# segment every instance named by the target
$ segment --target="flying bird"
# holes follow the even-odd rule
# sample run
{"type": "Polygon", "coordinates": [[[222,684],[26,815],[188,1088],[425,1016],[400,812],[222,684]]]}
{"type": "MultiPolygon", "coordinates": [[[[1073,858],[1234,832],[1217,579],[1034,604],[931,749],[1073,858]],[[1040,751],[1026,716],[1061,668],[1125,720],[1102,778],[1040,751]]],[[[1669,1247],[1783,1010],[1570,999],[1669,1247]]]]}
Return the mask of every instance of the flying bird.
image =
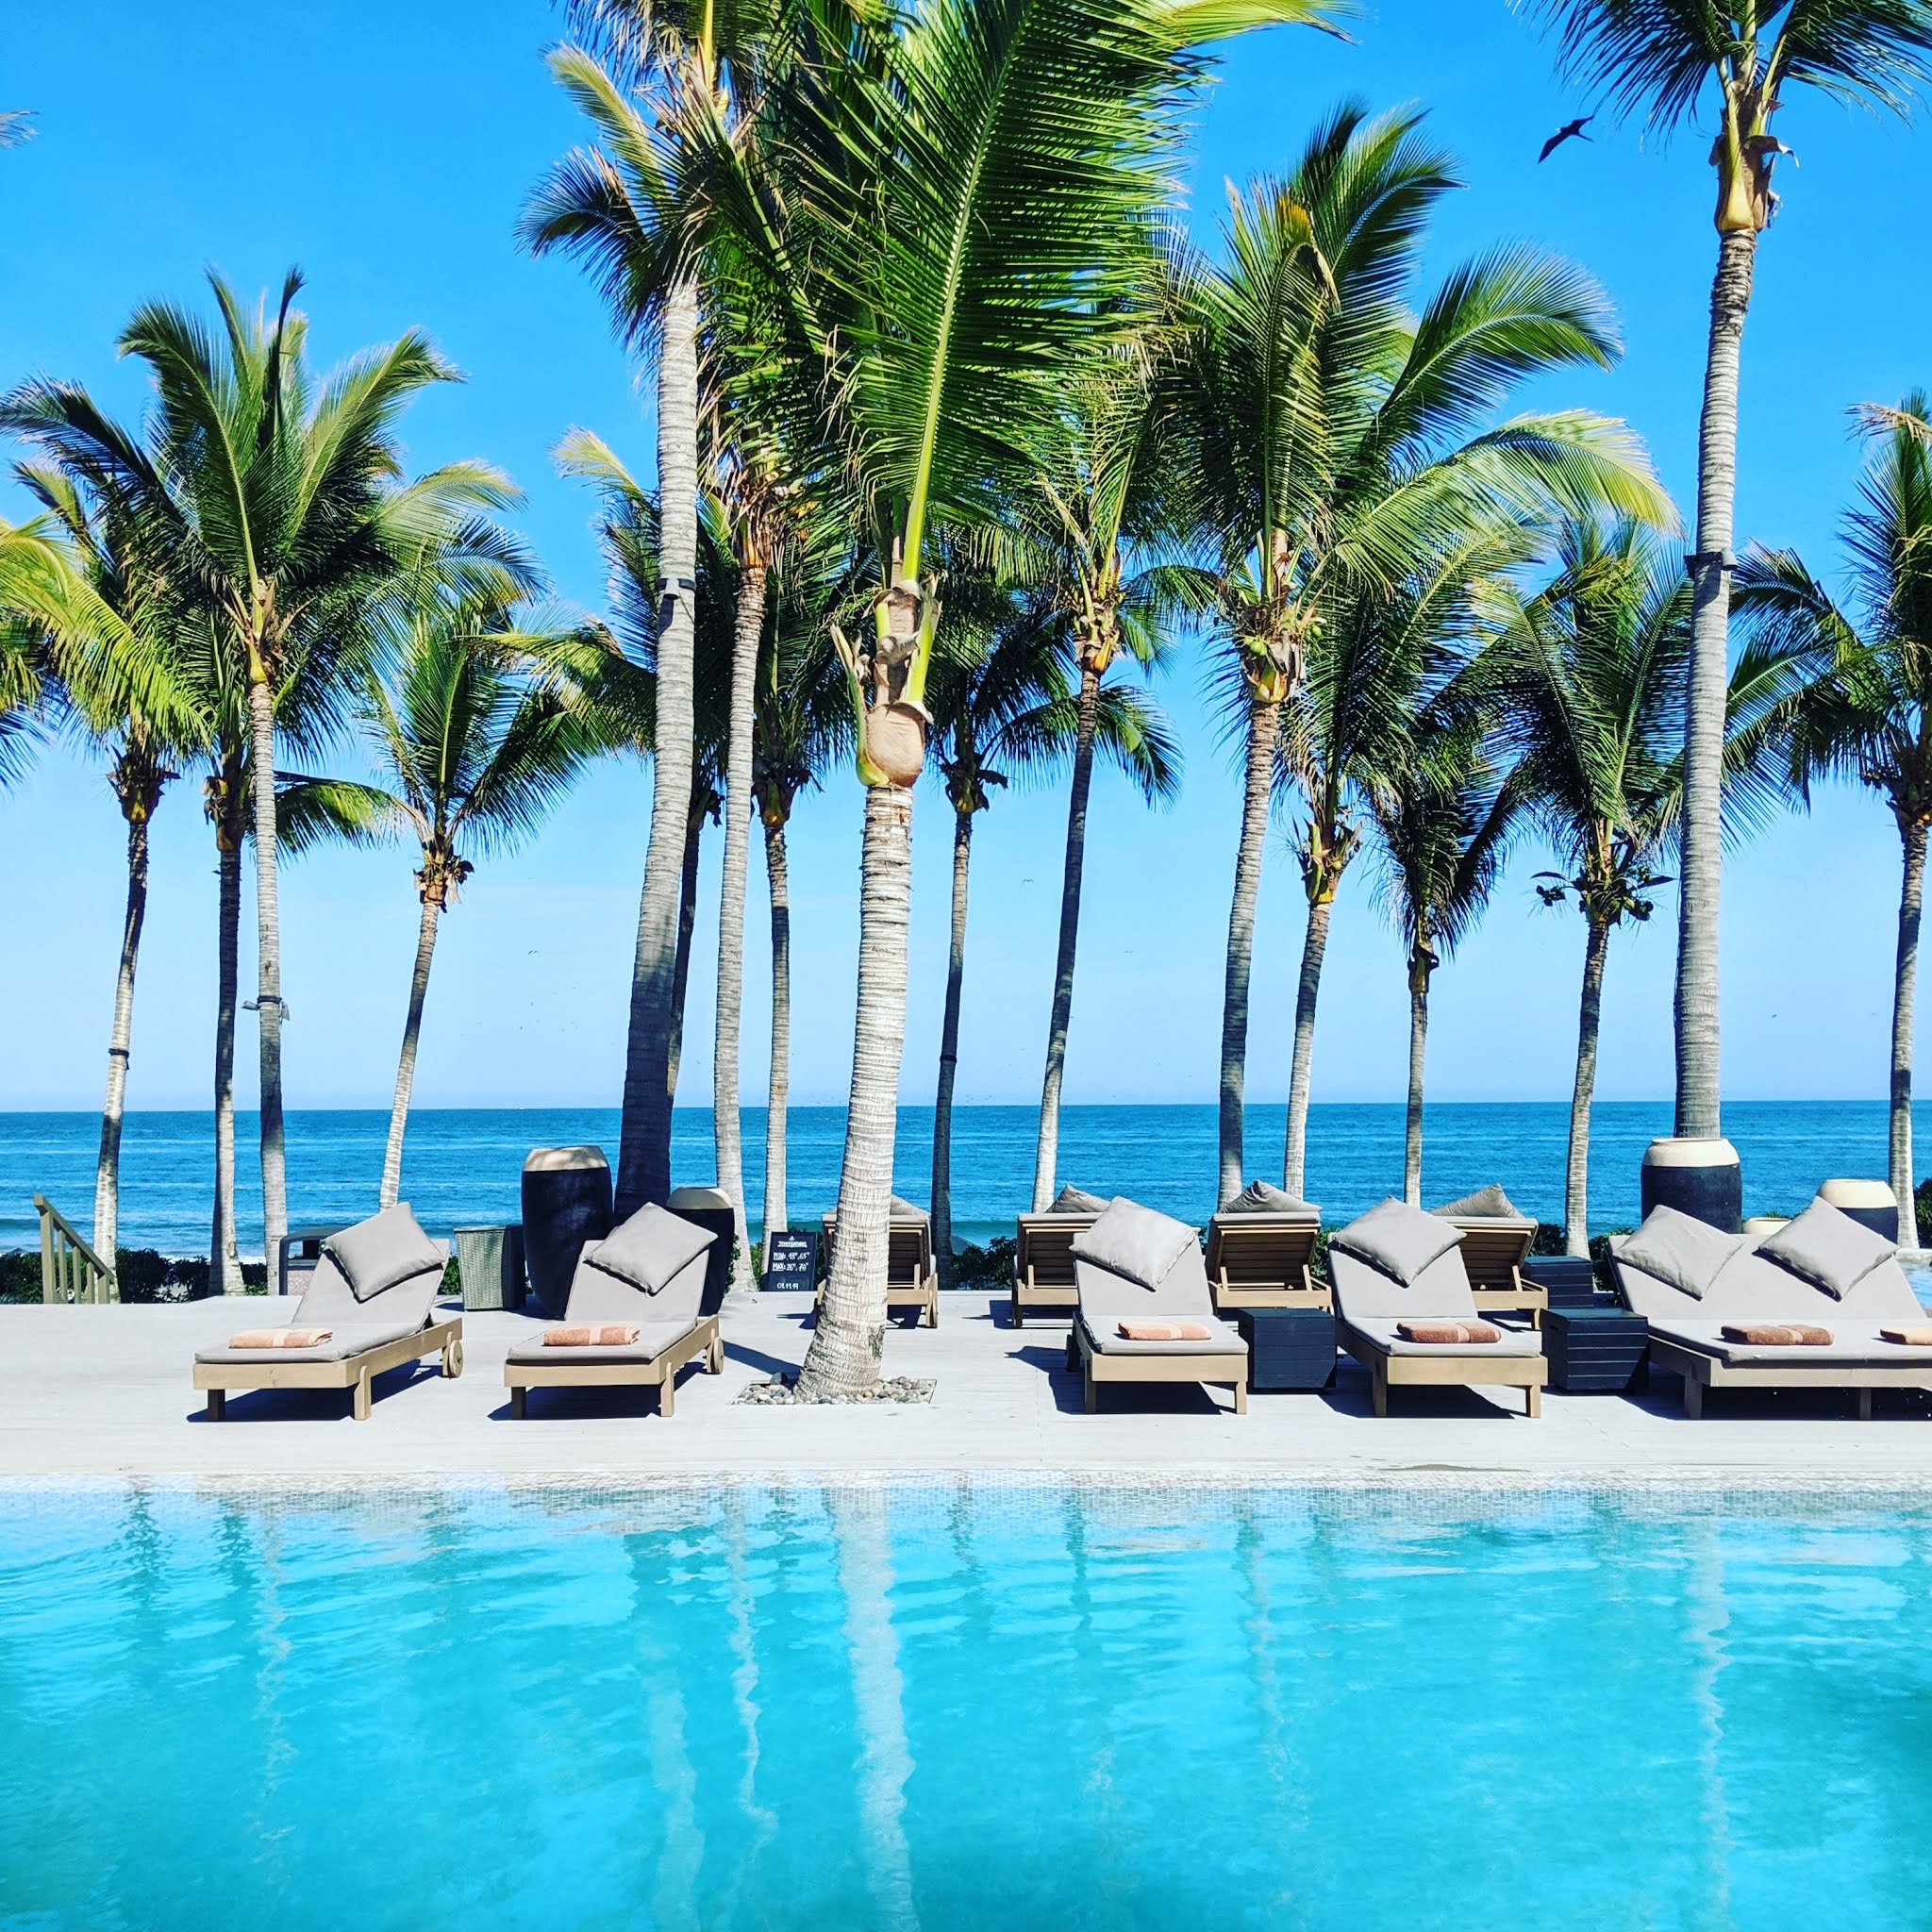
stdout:
{"type": "Polygon", "coordinates": [[[1539,156],[1539,164],[1547,159],[1550,154],[1566,141],[1574,138],[1591,139],[1583,130],[1591,121],[1595,118],[1593,114],[1574,119],[1564,125],[1545,142],[1539,156]]]}

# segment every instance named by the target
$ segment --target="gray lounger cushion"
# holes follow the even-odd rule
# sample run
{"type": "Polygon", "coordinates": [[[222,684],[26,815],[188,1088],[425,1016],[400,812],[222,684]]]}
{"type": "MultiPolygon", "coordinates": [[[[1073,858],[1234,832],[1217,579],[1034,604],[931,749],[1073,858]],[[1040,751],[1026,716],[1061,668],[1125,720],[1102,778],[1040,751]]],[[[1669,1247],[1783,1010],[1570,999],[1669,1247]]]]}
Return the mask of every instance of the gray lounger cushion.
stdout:
{"type": "Polygon", "coordinates": [[[517,1362],[564,1366],[580,1363],[649,1362],[691,1333],[696,1324],[689,1322],[653,1322],[639,1324],[640,1333],[637,1342],[615,1346],[548,1346],[543,1343],[541,1328],[510,1346],[507,1358],[517,1362]]]}
{"type": "Polygon", "coordinates": [[[1246,1345],[1238,1332],[1215,1316],[1201,1250],[1190,1242],[1154,1290],[1088,1260],[1075,1258],[1075,1275],[1079,1297],[1078,1318],[1093,1347],[1103,1353],[1159,1355],[1245,1354],[1246,1345]],[[1124,1319],[1197,1322],[1209,1330],[1206,1341],[1132,1341],[1118,1333],[1118,1323],[1124,1319]]]}
{"type": "Polygon", "coordinates": [[[1377,1266],[1331,1246],[1329,1263],[1339,1311],[1350,1323],[1383,1317],[1391,1321],[1415,1319],[1480,1319],[1467,1275],[1458,1243],[1448,1249],[1407,1285],[1399,1282],[1377,1266]]]}
{"type": "Polygon", "coordinates": [[[1685,1323],[1692,1325],[1763,1320],[1808,1322],[1837,1330],[1848,1324],[1907,1325],[1930,1320],[1895,1258],[1885,1261],[1860,1279],[1840,1302],[1748,1245],[1734,1256],[1701,1297],[1694,1297],[1623,1260],[1624,1244],[1611,1238],[1613,1274],[1626,1304],[1659,1328],[1685,1323]]]}
{"type": "Polygon", "coordinates": [[[1460,1198],[1439,1206],[1428,1211],[1437,1216],[1453,1220],[1469,1219],[1491,1219],[1529,1222],[1533,1219],[1515,1207],[1499,1184],[1491,1184],[1460,1198]]]}
{"type": "MultiPolygon", "coordinates": [[[[1535,1358],[1542,1355],[1541,1337],[1537,1332],[1502,1327],[1500,1341],[1491,1343],[1439,1344],[1411,1341],[1397,1334],[1397,1318],[1350,1315],[1343,1324],[1367,1340],[1385,1354],[1477,1359],[1488,1358],[1535,1358]]],[[[1420,1317],[1405,1317],[1401,1320],[1427,1319],[1420,1317]]]]}
{"type": "Polygon", "coordinates": [[[1890,1343],[1879,1339],[1879,1325],[1901,1325],[1825,1317],[1820,1323],[1833,1333],[1830,1345],[1754,1345],[1727,1341],[1721,1334],[1722,1323],[1688,1319],[1650,1320],[1652,1334],[1731,1366],[1785,1367],[1811,1370],[1837,1367],[1924,1367],[1932,1384],[1932,1349],[1890,1343]]]}
{"type": "Polygon", "coordinates": [[[1114,1324],[1107,1324],[1104,1328],[1083,1319],[1083,1324],[1094,1347],[1101,1353],[1119,1355],[1178,1356],[1200,1355],[1246,1355],[1246,1344],[1240,1333],[1210,1315],[1181,1318],[1197,1321],[1210,1331],[1204,1340],[1182,1339],[1155,1341],[1132,1340],[1120,1336],[1114,1324]]]}
{"type": "Polygon", "coordinates": [[[1063,1187],[1044,1212],[1054,1215],[1070,1215],[1078,1214],[1097,1216],[1107,1210],[1108,1201],[1070,1184],[1063,1187]]]}
{"type": "Polygon", "coordinates": [[[1460,1232],[1454,1224],[1391,1196],[1330,1237],[1330,1246],[1367,1261],[1399,1283],[1409,1285],[1431,1264],[1460,1242],[1460,1232]]]}
{"type": "Polygon", "coordinates": [[[400,1203],[325,1239],[325,1251],[334,1260],[358,1302],[363,1302],[430,1268],[441,1269],[445,1259],[441,1247],[425,1235],[408,1203],[400,1203]]]}
{"type": "Polygon", "coordinates": [[[1224,1215],[1263,1214],[1291,1219],[1319,1221],[1320,1208],[1265,1182],[1257,1179],[1218,1211],[1224,1215]]]}
{"type": "MultiPolygon", "coordinates": [[[[195,1360],[205,1363],[308,1362],[342,1360],[419,1332],[425,1324],[424,1323],[333,1324],[330,1342],[310,1348],[234,1349],[224,1346],[197,1350],[195,1360]]],[[[325,1325],[303,1322],[292,1325],[325,1325]]]]}
{"type": "Polygon", "coordinates": [[[929,1221],[928,1210],[893,1193],[890,1198],[890,1220],[893,1223],[912,1222],[923,1223],[929,1221]]]}
{"type": "Polygon", "coordinates": [[[1158,1287],[1188,1249],[1198,1251],[1198,1233],[1186,1224],[1122,1197],[1116,1197],[1090,1228],[1077,1235],[1070,1249],[1076,1261],[1087,1261],[1149,1290],[1158,1287]]]}
{"type": "Polygon", "coordinates": [[[1758,1254],[1807,1280],[1835,1299],[1841,1300],[1857,1283],[1895,1255],[1895,1244],[1821,1198],[1813,1201],[1801,1214],[1758,1242],[1758,1254]]]}
{"type": "Polygon", "coordinates": [[[1618,1249],[1618,1259],[1698,1299],[1703,1297],[1727,1264],[1750,1242],[1747,1235],[1728,1235],[1704,1222],[1667,1206],[1657,1206],[1618,1249]]]}
{"type": "Polygon", "coordinates": [[[581,1259],[605,1274],[612,1274],[649,1294],[656,1294],[695,1258],[707,1252],[716,1238],[714,1234],[654,1203],[646,1204],[602,1241],[585,1249],[581,1259]]]}

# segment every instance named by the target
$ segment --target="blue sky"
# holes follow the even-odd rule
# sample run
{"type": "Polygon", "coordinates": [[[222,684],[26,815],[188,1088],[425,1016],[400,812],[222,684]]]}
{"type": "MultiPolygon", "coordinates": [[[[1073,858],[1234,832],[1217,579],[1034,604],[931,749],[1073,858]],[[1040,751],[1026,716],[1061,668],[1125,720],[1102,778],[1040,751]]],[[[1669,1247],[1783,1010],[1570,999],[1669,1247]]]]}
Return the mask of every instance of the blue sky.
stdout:
{"type": "MultiPolygon", "coordinates": [[[[0,236],[0,384],[41,371],[77,378],[130,416],[144,391],[110,345],[137,301],[202,301],[204,263],[254,290],[302,265],[316,356],[326,362],[420,324],[469,377],[418,405],[406,425],[413,463],[478,455],[508,468],[528,494],[518,520],[567,596],[596,608],[603,589],[583,491],[556,478],[547,453],[572,425],[593,426],[644,471],[652,446],[646,394],[577,274],[517,253],[511,228],[525,191],[579,131],[541,61],[559,20],[539,0],[128,5],[76,1],[13,10],[0,41],[0,106],[38,110],[38,139],[0,157],[8,218],[0,236]]],[[[1713,240],[1705,141],[1689,132],[1667,148],[1603,124],[1539,168],[1537,148],[1579,105],[1506,0],[1382,0],[1358,22],[1355,45],[1286,31],[1237,44],[1198,116],[1187,189],[1204,234],[1218,221],[1225,180],[1285,165],[1320,112],[1341,96],[1425,105],[1469,183],[1444,208],[1429,251],[1432,273],[1502,240],[1529,240],[1582,261],[1617,303],[1628,348],[1617,370],[1545,381],[1529,400],[1596,407],[1635,424],[1679,502],[1689,502],[1713,240]]],[[[1927,199],[1928,137],[1795,98],[1781,125],[1802,165],[1780,173],[1786,208],[1763,244],[1744,359],[1739,532],[1835,567],[1831,531],[1858,471],[1845,410],[1932,379],[1923,331],[1929,269],[1898,217],[1927,199]]],[[[648,805],[648,774],[613,764],[584,784],[531,847],[481,867],[442,932],[416,1092],[424,1105],[615,1104],[648,805]]],[[[1188,752],[1179,804],[1149,813],[1110,777],[1097,783],[1067,1097],[1073,1100],[1210,1100],[1238,800],[1197,652],[1183,651],[1158,685],[1188,752]]],[[[1873,798],[1840,791],[1732,858],[1725,895],[1725,1088],[1735,1097],[1875,1096],[1884,1092],[1899,843],[1873,798]]],[[[122,902],[122,825],[98,767],[57,746],[0,808],[0,973],[10,1012],[0,1108],[97,1106],[122,902]]],[[[407,854],[305,858],[283,883],[291,1106],[386,1105],[416,925],[407,854]]],[[[1567,1096],[1583,935],[1575,914],[1539,909],[1524,851],[1473,940],[1438,977],[1429,1091],[1442,1100],[1567,1096]]],[[[1061,791],[1003,795],[978,826],[959,1094],[966,1101],[1037,1097],[1065,819],[1061,791]]],[[[158,817],[129,1100],[135,1108],[205,1105],[212,1025],[214,860],[192,776],[173,788],[158,817]]],[[[802,805],[793,827],[795,1098],[841,1101],[849,1069],[860,794],[845,774],[802,805]]],[[[1317,1100],[1399,1097],[1407,1055],[1403,965],[1363,862],[1342,891],[1328,955],[1314,1076],[1317,1100]]],[[[1618,934],[1608,964],[1601,1098],[1668,1094],[1674,903],[1648,931],[1618,934]]],[[[1249,1092],[1282,1098],[1303,908],[1285,825],[1272,833],[1258,932],[1249,1092]]],[[[920,802],[905,1097],[930,1099],[944,958],[950,815],[930,785],[920,802]]],[[[681,1097],[708,1101],[716,835],[707,861],[681,1097]]],[[[762,869],[753,863],[744,1097],[762,1099],[767,962],[762,869]]],[[[0,514],[25,514],[21,493],[0,482],[0,514]]]]}

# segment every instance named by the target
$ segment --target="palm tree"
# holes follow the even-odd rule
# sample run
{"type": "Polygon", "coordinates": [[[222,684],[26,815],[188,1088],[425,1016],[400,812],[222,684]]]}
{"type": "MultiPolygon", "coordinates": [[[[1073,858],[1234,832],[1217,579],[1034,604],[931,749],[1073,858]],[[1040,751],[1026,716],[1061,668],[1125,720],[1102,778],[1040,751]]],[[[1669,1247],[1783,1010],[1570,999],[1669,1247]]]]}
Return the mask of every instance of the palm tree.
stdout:
{"type": "Polygon", "coordinates": [[[1890,1179],[1899,1205],[1901,1243],[1918,1245],[1911,1111],[1917,959],[1932,808],[1932,577],[1926,555],[1932,522],[1932,401],[1914,391],[1894,409],[1869,405],[1859,415],[1874,445],[1857,501],[1843,519],[1842,533],[1850,561],[1851,608],[1838,604],[1791,552],[1753,552],[1740,565],[1739,606],[1756,636],[1813,654],[1819,675],[1797,712],[1792,775],[1801,795],[1822,775],[1855,779],[1879,793],[1892,813],[1902,844],[1903,867],[1895,957],[1890,1084],[1890,1179]]]}
{"type": "Polygon", "coordinates": [[[608,724],[568,677],[570,647],[595,652],[599,643],[580,628],[530,626],[499,602],[450,598],[432,590],[408,617],[391,690],[373,677],[364,692],[363,714],[382,763],[382,786],[332,788],[349,809],[412,831],[421,848],[416,880],[421,919],[381,1177],[379,1205],[387,1208],[398,1200],[405,1137],[425,1004],[440,921],[475,868],[470,855],[508,851],[531,835],[587,760],[608,746],[608,724]]]}
{"type": "Polygon", "coordinates": [[[1088,702],[1084,650],[1069,634],[1054,591],[1026,593],[1003,587],[991,575],[947,571],[949,602],[936,645],[927,690],[935,759],[955,815],[950,946],[935,1103],[932,1179],[933,1239],[942,1290],[953,1286],[950,1184],[951,1122],[957,1070],[967,927],[973,820],[1015,775],[1031,775],[1095,742],[1117,761],[1149,799],[1172,797],[1179,779],[1178,755],[1165,719],[1136,691],[1116,682],[1100,686],[1088,702]],[[1079,685],[1069,678],[1069,668],[1078,669],[1079,685]]]}
{"type": "Polygon", "coordinates": [[[869,1389],[879,1374],[893,1126],[903,1037],[912,788],[925,761],[925,684],[941,610],[927,555],[935,522],[994,523],[997,502],[1031,475],[1033,449],[1062,408],[1065,384],[1117,334],[1116,309],[1141,277],[1146,226],[1165,200],[1178,104],[1202,72],[1199,42],[1277,21],[1323,19],[1316,0],[1256,0],[1205,13],[1138,0],[1074,0],[1045,10],[1012,0],[960,0],[885,23],[828,9],[812,17],[821,40],[772,105],[785,137],[769,147],[784,170],[786,229],[768,242],[768,286],[790,289],[809,353],[829,363],[820,393],[834,399],[839,444],[872,511],[876,580],[870,628],[833,634],[852,687],[859,779],[866,791],[856,1044],[838,1210],[841,1237],[798,1391],[810,1399],[869,1389]]]}
{"type": "Polygon", "coordinates": [[[1186,601],[1185,574],[1146,557],[1168,547],[1166,491],[1151,360],[1164,350],[1151,316],[1135,335],[1073,386],[1070,408],[1053,427],[1026,521],[1031,546],[1043,559],[1073,628],[1079,678],[1058,947],[1036,1156],[1032,1208],[1041,1212],[1055,1196],[1059,1105],[1071,1016],[1093,758],[1103,702],[1103,681],[1123,648],[1144,668],[1156,662],[1163,651],[1162,621],[1186,601]]]}
{"type": "MultiPolygon", "coordinates": [[[[1424,1095],[1430,991],[1433,974],[1481,919],[1506,855],[1518,798],[1491,754],[1487,705],[1461,703],[1452,685],[1443,701],[1430,708],[1414,733],[1416,756],[1386,783],[1370,788],[1367,802],[1377,829],[1384,860],[1386,896],[1406,950],[1410,1013],[1407,1103],[1405,1142],[1404,1199],[1421,1205],[1424,1095]]],[[[1479,681],[1488,675],[1486,659],[1479,655],[1460,676],[1479,681]]]]}
{"type": "Polygon", "coordinates": [[[1932,58],[1932,7],[1924,0],[1529,0],[1558,42],[1558,71],[1595,94],[1607,113],[1643,115],[1648,125],[1668,132],[1690,121],[1708,89],[1715,96],[1717,132],[1708,156],[1717,176],[1718,261],[1713,284],[1700,426],[1690,681],[1684,723],[1687,773],[1675,1000],[1676,1135],[1687,1139],[1721,1135],[1719,967],[1723,779],[1734,517],[1739,368],[1758,240],[1779,204],[1771,185],[1775,159],[1789,152],[1772,127],[1789,90],[1806,86],[1840,102],[1907,113],[1932,58]]]}
{"type": "Polygon", "coordinates": [[[1310,911],[1298,993],[1285,1168],[1290,1191],[1302,1190],[1315,1005],[1330,907],[1359,836],[1346,801],[1406,761],[1406,721],[1385,708],[1426,695],[1415,620],[1498,564],[1490,548],[1523,543],[1524,525],[1557,509],[1606,499],[1637,515],[1658,513],[1662,500],[1640,447],[1623,425],[1583,411],[1544,412],[1481,428],[1516,380],[1566,364],[1607,365],[1616,348],[1610,315],[1595,286],[1569,264],[1523,249],[1498,251],[1455,270],[1415,315],[1401,307],[1431,206],[1453,184],[1447,158],[1420,142],[1414,113],[1370,118],[1350,105],[1319,126],[1288,181],[1262,180],[1231,203],[1224,267],[1188,266],[1179,310],[1191,334],[1178,401],[1199,515],[1216,553],[1222,620],[1246,699],[1246,786],[1229,928],[1223,1039],[1220,1199],[1241,1187],[1244,1067],[1252,936],[1273,767],[1279,758],[1303,795],[1302,869],[1310,911]],[[1307,674],[1322,689],[1299,712],[1286,711],[1307,674]]]}
{"type": "Polygon", "coordinates": [[[422,388],[458,375],[417,331],[354,359],[314,389],[306,365],[307,321],[291,307],[302,278],[291,272],[274,315],[247,316],[228,283],[210,275],[222,325],[219,337],[174,304],[143,304],[121,336],[120,349],[147,362],[156,385],[155,417],[145,445],[124,434],[74,385],[29,382],[0,404],[0,424],[36,444],[61,469],[123,506],[179,585],[193,584],[210,644],[230,658],[246,698],[259,959],[260,1107],[265,1243],[272,1258],[286,1227],[275,758],[277,693],[311,657],[344,671],[373,650],[385,604],[400,582],[428,562],[454,575],[476,568],[493,581],[528,575],[512,545],[478,514],[512,500],[508,484],[480,464],[451,464],[403,485],[395,419],[422,388]]]}
{"type": "MultiPolygon", "coordinates": [[[[1558,573],[1542,591],[1521,602],[1502,644],[1507,741],[1516,760],[1511,785],[1564,867],[1536,889],[1545,906],[1574,897],[1587,923],[1566,1184],[1568,1252],[1587,1256],[1590,1113],[1595,1077],[1603,978],[1610,935],[1621,923],[1648,921],[1657,889],[1672,882],[1658,868],[1678,832],[1684,799],[1682,720],[1690,660],[1692,590],[1661,544],[1629,523],[1607,528],[1587,521],[1566,528],[1558,546],[1558,573]]],[[[1809,672],[1805,655],[1767,641],[1744,652],[1733,675],[1727,702],[1726,808],[1734,832],[1751,824],[1781,795],[1777,766],[1796,696],[1809,672]]]]}

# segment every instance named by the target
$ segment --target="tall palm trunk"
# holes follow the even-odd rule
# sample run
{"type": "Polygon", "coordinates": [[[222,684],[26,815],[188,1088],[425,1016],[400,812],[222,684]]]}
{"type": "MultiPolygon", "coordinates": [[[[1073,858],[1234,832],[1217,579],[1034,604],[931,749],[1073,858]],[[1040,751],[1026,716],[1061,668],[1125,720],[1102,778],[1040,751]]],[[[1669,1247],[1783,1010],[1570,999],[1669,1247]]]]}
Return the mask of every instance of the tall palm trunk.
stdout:
{"type": "Polygon", "coordinates": [[[700,862],[702,828],[708,813],[708,793],[692,792],[681,866],[677,930],[674,957],[671,1041],[667,1068],[668,1096],[674,1108],[679,1072],[700,862]]]}
{"type": "Polygon", "coordinates": [[[1598,1050],[1602,986],[1610,925],[1606,920],[1590,917],[1579,1010],[1578,1043],[1571,1117],[1566,1178],[1566,1252],[1580,1258],[1589,1255],[1588,1186],[1591,1114],[1598,1050]]]}
{"type": "Polygon", "coordinates": [[[252,672],[249,688],[258,915],[260,1155],[265,1255],[273,1270],[287,1223],[281,1045],[280,945],[277,882],[277,841],[274,754],[274,698],[266,678],[252,672]]]}
{"type": "Polygon", "coordinates": [[[910,790],[885,784],[868,787],[861,872],[860,939],[854,1059],[837,1216],[839,1234],[823,1305],[797,1384],[800,1394],[813,1399],[865,1391],[876,1383],[883,1352],[891,1195],[898,1082],[904,1041],[913,799],[910,790]]]}
{"type": "Polygon", "coordinates": [[[1411,958],[1408,981],[1410,1010],[1407,1102],[1406,1117],[1404,1198],[1411,1207],[1421,1207],[1421,1193],[1425,1064],[1431,966],[1426,951],[1420,944],[1411,958]]]}
{"type": "Polygon", "coordinates": [[[951,1123],[957,1067],[966,936],[973,811],[956,809],[949,963],[935,1101],[931,1208],[935,1255],[941,1290],[950,1290],[954,1284],[950,1191],[951,1123]]]}
{"type": "Polygon", "coordinates": [[[1691,652],[1688,692],[1679,944],[1674,999],[1676,1070],[1675,1133],[1687,1139],[1721,1134],[1719,941],[1722,861],[1721,795],[1727,681],[1727,636],[1735,501],[1738,389],[1741,337],[1752,291],[1757,233],[1745,229],[1722,233],[1713,289],[1700,434],[1696,555],[1690,563],[1693,591],[1691,652]]]}
{"type": "Polygon", "coordinates": [[[1297,1198],[1306,1198],[1307,1124],[1311,1084],[1312,1054],[1321,973],[1332,910],[1333,884],[1311,896],[1298,983],[1284,1161],[1283,1188],[1297,1198]]]}
{"type": "Polygon", "coordinates": [[[1244,1159],[1243,1132],[1245,1058],[1255,916],[1264,852],[1274,754],[1280,705],[1251,697],[1243,809],[1226,948],[1220,1078],[1218,1206],[1224,1206],[1241,1191],[1244,1159]]]}
{"type": "Polygon", "coordinates": [[[239,761],[231,759],[217,822],[219,881],[218,941],[218,1005],[214,1049],[215,1181],[210,1246],[210,1291],[226,1295],[243,1293],[237,1224],[234,1069],[239,986],[239,935],[242,885],[242,832],[233,800],[240,788],[239,761]]]}
{"type": "Polygon", "coordinates": [[[772,1017],[765,1147],[763,1233],[768,1243],[773,1231],[784,1231],[788,1225],[787,1185],[787,1118],[789,1089],[790,1020],[790,906],[784,818],[765,820],[766,863],[770,905],[772,968],[772,1017]]]}
{"type": "Polygon", "coordinates": [[[713,1061],[713,1107],[717,1184],[731,1199],[736,1233],[735,1276],[740,1285],[749,1280],[749,1244],[744,1190],[739,1097],[744,924],[751,794],[757,662],[765,606],[766,567],[748,562],[741,571],[735,611],[724,808],[724,831],[713,1061]]]}
{"type": "Polygon", "coordinates": [[[150,823],[163,782],[149,765],[132,771],[125,760],[117,768],[114,783],[127,824],[127,891],[103,1108],[92,1227],[93,1248],[111,1268],[117,1252],[120,1156],[138,959],[148,892],[150,823]]]}
{"type": "Polygon", "coordinates": [[[1928,827],[1923,820],[1902,825],[1904,866],[1899,917],[1891,1041],[1890,1149],[1890,1183],[1899,1207],[1900,1244],[1915,1248],[1920,1244],[1914,1188],[1911,1105],[1916,966],[1927,854],[1928,827]]]}
{"type": "Polygon", "coordinates": [[[380,1188],[379,1206],[384,1208],[393,1206],[399,1198],[403,1151],[423,1015],[441,907],[441,893],[432,888],[425,891],[410,991],[395,1084],[380,1188]]]}
{"type": "Polygon", "coordinates": [[[697,289],[693,279],[679,279],[666,292],[658,386],[660,551],[657,656],[657,735],[652,817],[635,955],[623,1096],[616,1213],[626,1217],[646,1201],[665,1202],[670,1192],[675,981],[679,900],[691,779],[698,472],[697,431],[697,289]]]}
{"type": "Polygon", "coordinates": [[[1065,856],[1056,973],[1038,1137],[1032,1207],[1035,1213],[1044,1212],[1056,1191],[1058,1133],[1061,1088],[1074,989],[1084,858],[1085,832],[1093,758],[1100,674],[1083,664],[1078,703],[1075,747],[1065,856]]]}

